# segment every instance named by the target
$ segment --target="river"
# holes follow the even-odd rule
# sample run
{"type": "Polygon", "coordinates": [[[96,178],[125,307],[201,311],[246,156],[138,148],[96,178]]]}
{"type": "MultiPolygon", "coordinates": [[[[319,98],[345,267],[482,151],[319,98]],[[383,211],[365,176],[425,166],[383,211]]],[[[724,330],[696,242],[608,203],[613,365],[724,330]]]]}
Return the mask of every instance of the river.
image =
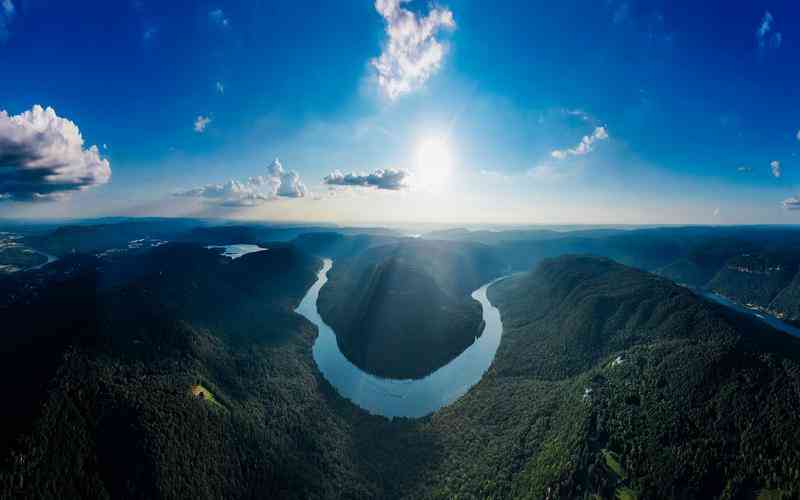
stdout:
{"type": "Polygon", "coordinates": [[[709,300],[727,307],[736,311],[756,318],[766,323],[776,329],[796,337],[800,337],[800,328],[796,327],[768,314],[748,308],[738,304],[723,296],[714,292],[700,291],[695,290],[696,293],[709,300]]]}
{"type": "Polygon", "coordinates": [[[38,250],[34,250],[38,253],[46,257],[47,260],[43,263],[30,267],[25,269],[25,271],[37,270],[49,264],[58,260],[58,258],[50,254],[38,250]]]}
{"type": "Polygon", "coordinates": [[[317,280],[309,290],[296,310],[317,326],[319,333],[313,347],[313,357],[320,371],[328,382],[343,396],[370,413],[390,417],[421,417],[431,413],[459,398],[481,379],[492,363],[502,337],[502,324],[499,311],[488,301],[487,290],[493,282],[478,288],[471,296],[481,303],[485,325],[482,335],[469,347],[453,360],[424,378],[403,380],[381,378],[363,371],[350,362],[339,349],[334,332],[321,318],[317,309],[317,300],[320,290],[327,281],[327,275],[334,263],[329,259],[325,259],[323,268],[319,271],[317,280]]]}

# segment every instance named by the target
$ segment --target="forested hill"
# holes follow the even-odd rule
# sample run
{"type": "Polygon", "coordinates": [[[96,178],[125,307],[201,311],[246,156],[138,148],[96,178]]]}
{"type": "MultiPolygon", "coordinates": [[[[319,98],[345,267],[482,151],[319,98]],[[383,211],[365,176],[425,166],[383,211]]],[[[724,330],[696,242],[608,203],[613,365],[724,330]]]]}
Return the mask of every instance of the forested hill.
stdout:
{"type": "Polygon", "coordinates": [[[371,248],[351,258],[335,261],[327,284],[320,292],[319,303],[321,316],[334,330],[343,353],[355,364],[366,371],[382,376],[401,379],[423,377],[451,360],[467,348],[482,331],[482,318],[480,304],[470,297],[470,293],[499,273],[500,267],[491,257],[488,247],[471,243],[413,240],[405,240],[398,243],[371,248]]]}
{"type": "MultiPolygon", "coordinates": [[[[0,347],[0,389],[4,402],[0,407],[0,498],[255,498],[266,496],[290,498],[329,497],[345,491],[352,497],[375,497],[375,483],[358,477],[349,422],[336,414],[341,401],[320,379],[310,355],[315,332],[312,325],[293,311],[321,268],[321,261],[288,246],[232,260],[197,245],[179,244],[108,259],[84,257],[62,260],[48,267],[41,276],[15,276],[26,288],[0,287],[8,295],[0,307],[4,325],[0,347]]],[[[369,437],[368,422],[359,429],[365,439],[369,437]]]]}
{"type": "MultiPolygon", "coordinates": [[[[493,367],[464,397],[427,418],[390,420],[366,414],[338,395],[317,370],[312,355],[315,327],[292,311],[315,278],[322,262],[290,245],[232,260],[196,244],[176,244],[103,257],[71,256],[30,274],[0,279],[0,310],[5,326],[0,344],[0,390],[6,404],[0,406],[0,498],[564,498],[752,498],[762,493],[787,498],[800,496],[800,345],[797,340],[706,301],[665,279],[597,257],[568,256],[544,261],[534,270],[505,279],[489,289],[490,300],[499,307],[505,328],[493,367]]],[[[480,244],[426,242],[398,251],[390,266],[406,251],[426,257],[414,268],[444,293],[477,287],[495,265],[480,244]],[[454,264],[455,275],[425,266],[437,261],[454,264]]]]}
{"type": "Polygon", "coordinates": [[[491,287],[488,295],[501,311],[505,331],[491,374],[463,399],[434,418],[434,425],[454,432],[475,425],[457,459],[450,459],[441,474],[453,474],[461,467],[469,467],[476,480],[461,485],[453,479],[438,489],[446,494],[470,494],[543,498],[574,498],[638,494],[645,498],[744,498],[767,489],[797,496],[800,452],[794,444],[800,441],[800,342],[705,301],[669,281],[599,257],[567,256],[545,261],[532,272],[516,275],[491,287]],[[483,455],[484,465],[465,457],[483,455]]]}

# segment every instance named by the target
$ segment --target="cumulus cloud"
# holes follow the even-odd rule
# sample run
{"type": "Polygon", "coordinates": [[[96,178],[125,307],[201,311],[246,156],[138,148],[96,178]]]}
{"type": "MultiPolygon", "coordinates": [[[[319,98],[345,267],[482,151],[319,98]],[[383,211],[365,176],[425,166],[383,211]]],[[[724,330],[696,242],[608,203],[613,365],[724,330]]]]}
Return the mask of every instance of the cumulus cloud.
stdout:
{"type": "Polygon", "coordinates": [[[208,15],[211,22],[217,26],[226,28],[230,26],[230,19],[227,17],[222,9],[215,9],[210,11],[208,15]]]}
{"type": "Polygon", "coordinates": [[[592,151],[596,141],[608,140],[609,136],[606,127],[600,126],[595,128],[595,129],[591,135],[584,136],[578,145],[574,148],[563,150],[554,150],[550,153],[552,157],[559,160],[563,160],[570,156],[580,156],[585,155],[592,151]]]}
{"type": "Polygon", "coordinates": [[[109,161],[100,157],[97,145],[84,149],[84,142],[79,129],[72,121],[58,116],[53,108],[36,105],[30,110],[18,115],[12,116],[5,111],[0,111],[0,199],[18,201],[54,200],[62,198],[69,192],[107,183],[112,175],[109,161]]]}
{"type": "Polygon", "coordinates": [[[782,174],[781,168],[781,164],[779,161],[775,160],[770,163],[771,171],[772,175],[776,178],[780,178],[782,174]]]}
{"type": "Polygon", "coordinates": [[[204,115],[199,115],[196,119],[194,123],[194,131],[198,133],[203,133],[212,120],[210,117],[202,116],[204,115]]]}
{"type": "Polygon", "coordinates": [[[324,177],[323,181],[326,185],[333,186],[368,187],[373,187],[378,189],[393,190],[400,190],[408,187],[409,172],[405,170],[389,168],[390,169],[378,169],[371,173],[358,173],[352,172],[346,173],[336,170],[324,177]]]}
{"type": "Polygon", "coordinates": [[[789,198],[788,198],[782,202],[784,208],[788,210],[800,210],[800,196],[794,196],[789,198]]]}
{"type": "Polygon", "coordinates": [[[371,60],[371,65],[376,69],[379,86],[391,100],[420,87],[439,69],[448,48],[435,37],[441,29],[453,30],[456,26],[452,11],[441,7],[433,7],[425,18],[400,6],[410,0],[375,0],[375,8],[385,20],[387,38],[381,55],[371,60]]]}
{"type": "Polygon", "coordinates": [[[308,195],[308,191],[297,172],[285,169],[277,158],[266,168],[266,174],[241,180],[230,180],[222,184],[211,184],[196,188],[174,192],[174,196],[199,198],[208,202],[228,207],[253,207],[282,197],[289,198],[300,198],[308,195]]]}
{"type": "Polygon", "coordinates": [[[756,32],[756,36],[758,47],[762,49],[769,46],[770,47],[776,49],[780,47],[782,43],[782,33],[778,32],[772,32],[772,26],[774,22],[774,16],[768,11],[766,11],[760,22],[756,32]]]}

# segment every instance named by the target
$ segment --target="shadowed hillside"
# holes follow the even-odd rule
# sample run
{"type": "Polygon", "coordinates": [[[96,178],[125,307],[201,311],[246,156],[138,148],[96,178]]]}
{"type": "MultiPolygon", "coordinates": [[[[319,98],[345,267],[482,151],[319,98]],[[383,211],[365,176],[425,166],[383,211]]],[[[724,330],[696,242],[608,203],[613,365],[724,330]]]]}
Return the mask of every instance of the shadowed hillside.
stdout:
{"type": "MultiPolygon", "coordinates": [[[[387,486],[377,471],[362,464],[378,462],[400,469],[383,446],[366,446],[386,421],[368,417],[340,399],[319,375],[310,354],[316,330],[293,310],[316,277],[321,261],[288,246],[231,260],[196,245],[165,245],[141,254],[103,259],[84,257],[61,260],[35,276],[20,274],[0,288],[5,295],[0,310],[5,325],[0,346],[0,389],[9,403],[0,408],[0,498],[252,498],[266,495],[275,498],[377,497],[387,486]],[[25,284],[24,294],[15,284],[25,284]]],[[[417,452],[431,455],[423,444],[417,452]]]]}
{"type": "Polygon", "coordinates": [[[481,245],[407,240],[398,244],[372,248],[352,258],[335,262],[328,283],[321,291],[319,301],[321,315],[336,332],[339,345],[347,357],[364,370],[381,376],[393,378],[414,378],[423,377],[449,361],[466,349],[483,330],[480,304],[469,296],[471,292],[498,274],[499,266],[492,258],[487,248],[481,245]]]}

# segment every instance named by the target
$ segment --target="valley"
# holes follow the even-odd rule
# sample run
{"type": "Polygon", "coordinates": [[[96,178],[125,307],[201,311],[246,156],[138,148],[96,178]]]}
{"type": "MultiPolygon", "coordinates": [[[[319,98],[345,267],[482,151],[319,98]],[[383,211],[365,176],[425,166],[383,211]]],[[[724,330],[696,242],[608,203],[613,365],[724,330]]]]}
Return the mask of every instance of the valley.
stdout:
{"type": "MultiPolygon", "coordinates": [[[[589,245],[608,253],[619,244],[602,239],[528,242],[522,245],[532,266],[518,272],[522,250],[508,251],[505,245],[341,233],[319,238],[306,253],[308,238],[258,243],[262,251],[227,257],[209,241],[173,243],[114,252],[68,255],[37,270],[7,274],[0,282],[2,318],[12,327],[0,342],[0,391],[17,404],[2,411],[0,498],[49,498],[54,490],[65,496],[100,497],[249,497],[267,491],[280,498],[347,496],[365,498],[617,498],[744,498],[764,490],[789,496],[797,494],[794,408],[800,407],[800,342],[760,321],[714,304],[664,277],[596,255],[547,256],[556,250],[589,245]],[[398,261],[419,274],[399,273],[370,292],[385,305],[370,312],[375,321],[385,321],[400,310],[426,319],[433,312],[394,298],[392,290],[413,285],[417,293],[444,294],[454,304],[474,302],[480,331],[464,327],[472,338],[433,364],[413,354],[409,366],[427,366],[421,377],[386,379],[351,360],[335,327],[326,329],[326,315],[350,298],[361,305],[359,279],[398,261]],[[483,286],[510,271],[510,277],[483,286]]],[[[417,330],[392,330],[415,352],[431,351],[431,342],[417,330]]],[[[625,259],[660,264],[677,254],[655,258],[627,252],[625,259]]]]}

